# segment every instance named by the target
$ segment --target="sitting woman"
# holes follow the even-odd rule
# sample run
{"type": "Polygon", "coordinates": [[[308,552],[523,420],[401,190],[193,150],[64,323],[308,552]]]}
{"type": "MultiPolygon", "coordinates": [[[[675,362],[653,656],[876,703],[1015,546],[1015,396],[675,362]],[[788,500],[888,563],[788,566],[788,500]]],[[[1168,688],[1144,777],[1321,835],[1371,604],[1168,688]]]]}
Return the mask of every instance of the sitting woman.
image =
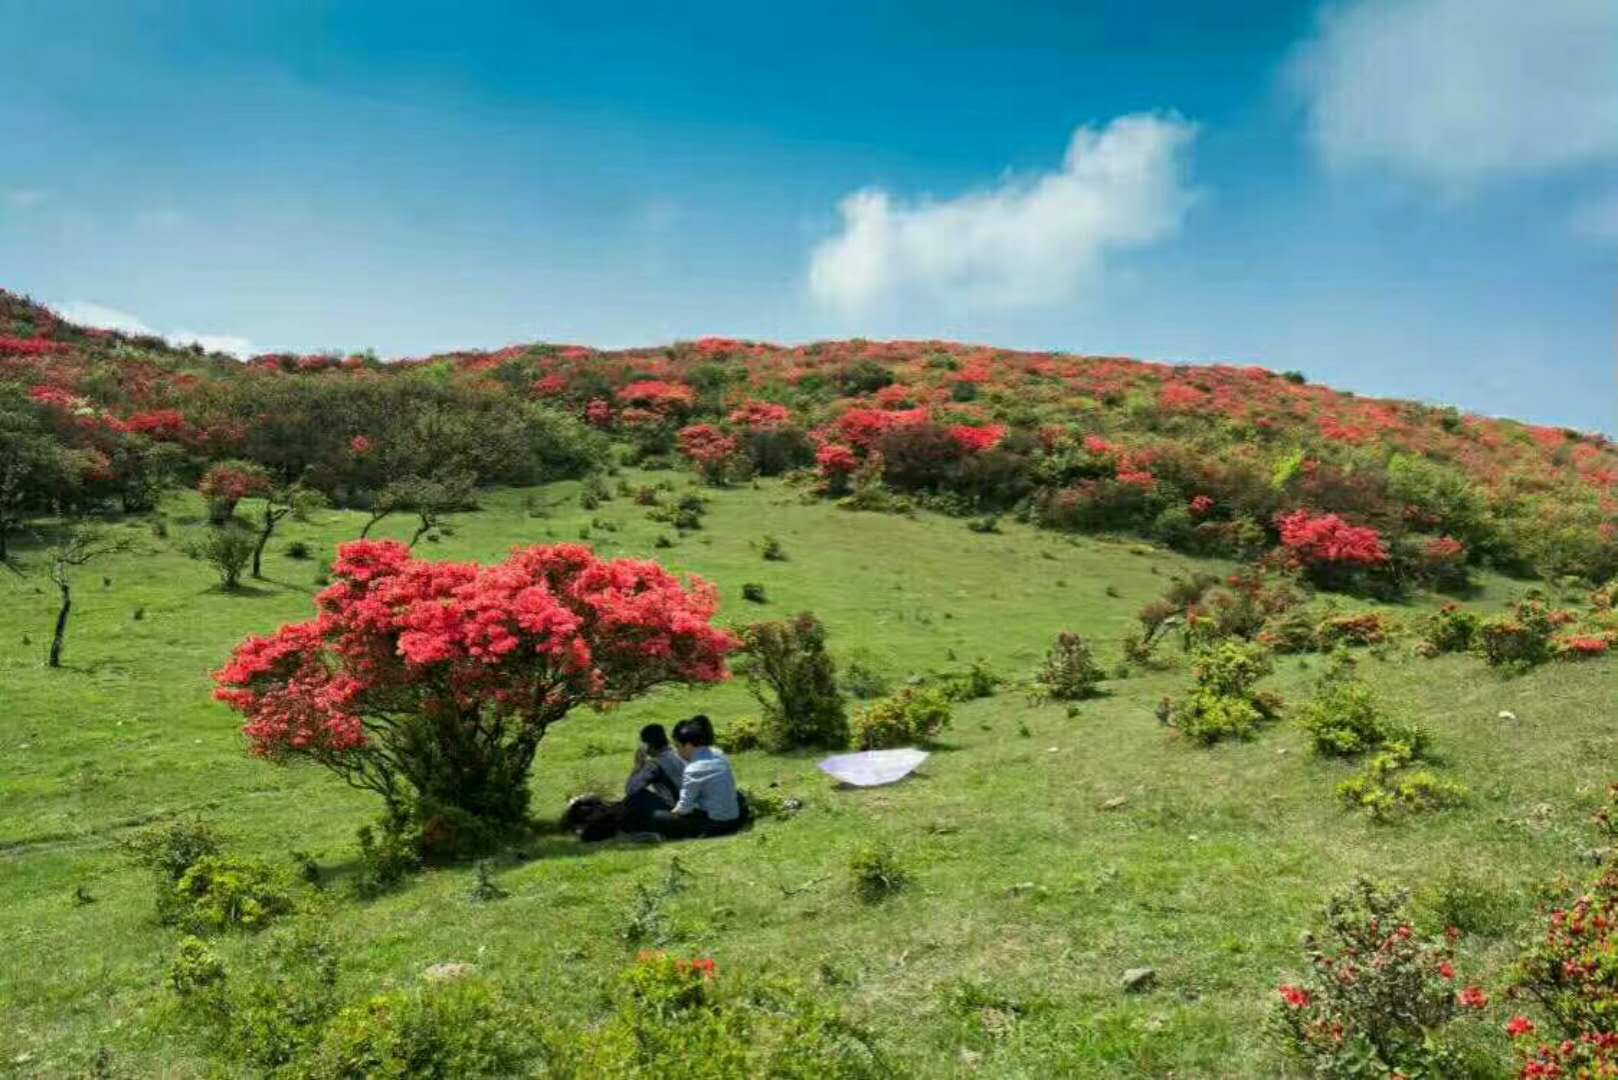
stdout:
{"type": "Polygon", "coordinates": [[[648,829],[651,816],[657,810],[668,810],[676,806],[684,774],[685,762],[671,745],[664,727],[655,723],[644,726],[640,732],[640,744],[636,751],[633,771],[625,783],[623,806],[625,827],[631,830],[648,829]]]}

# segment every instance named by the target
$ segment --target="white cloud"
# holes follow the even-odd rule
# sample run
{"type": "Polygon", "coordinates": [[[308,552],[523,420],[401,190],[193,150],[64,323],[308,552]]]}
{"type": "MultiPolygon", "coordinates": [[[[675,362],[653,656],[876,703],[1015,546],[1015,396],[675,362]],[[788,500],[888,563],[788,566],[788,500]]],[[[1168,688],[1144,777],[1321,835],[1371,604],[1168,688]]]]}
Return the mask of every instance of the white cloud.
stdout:
{"type": "Polygon", "coordinates": [[[135,315],[96,303],[84,301],[72,301],[55,307],[56,312],[67,321],[94,328],[119,331],[131,334],[149,335],[155,332],[135,315]]]}
{"type": "Polygon", "coordinates": [[[1356,0],[1323,10],[1315,36],[1297,49],[1289,70],[1306,103],[1310,137],[1321,157],[1332,167],[1386,168],[1456,194],[1487,180],[1570,169],[1618,158],[1618,4],[1611,0],[1356,0]]]}
{"type": "MultiPolygon", "coordinates": [[[[65,320],[84,326],[139,335],[150,335],[159,333],[133,314],[93,302],[83,301],[72,301],[53,308],[65,320]]],[[[227,353],[244,358],[254,354],[255,350],[252,340],[237,335],[207,334],[181,329],[161,335],[173,344],[183,346],[197,343],[207,350],[227,353]]]]}
{"type": "Polygon", "coordinates": [[[206,351],[227,353],[240,358],[249,357],[257,351],[252,341],[242,336],[198,333],[187,330],[176,330],[166,336],[168,340],[178,345],[200,344],[206,351]]]}
{"type": "Polygon", "coordinates": [[[1185,157],[1197,127],[1174,115],[1133,114],[1116,118],[1102,130],[1082,126],[1074,131],[1060,170],[1026,178],[1010,177],[995,187],[942,200],[924,199],[908,205],[880,189],[869,188],[851,194],[841,201],[842,231],[816,245],[810,260],[809,289],[817,301],[854,311],[891,298],[918,298],[940,303],[1004,309],[1053,304],[1072,297],[1099,273],[1111,252],[1158,242],[1176,233],[1194,197],[1184,180],[1185,157]]]}

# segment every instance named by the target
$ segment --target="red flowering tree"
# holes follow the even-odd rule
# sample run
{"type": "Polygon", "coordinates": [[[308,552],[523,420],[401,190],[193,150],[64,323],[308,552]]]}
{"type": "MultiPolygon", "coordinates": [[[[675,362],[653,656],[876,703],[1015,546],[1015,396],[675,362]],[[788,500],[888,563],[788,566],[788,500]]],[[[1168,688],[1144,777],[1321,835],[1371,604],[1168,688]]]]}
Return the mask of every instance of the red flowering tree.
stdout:
{"type": "Polygon", "coordinates": [[[518,549],[502,564],[434,563],[413,559],[407,547],[394,541],[358,541],[339,547],[331,586],[317,596],[317,618],[245,640],[215,677],[215,696],[242,714],[252,753],[274,760],[308,759],[385,798],[391,816],[418,813],[425,822],[465,813],[487,824],[514,824],[526,814],[531,763],[547,729],[579,705],[609,707],[667,682],[715,682],[727,677],[725,657],[738,646],[734,638],[712,625],[718,594],[698,578],[684,584],[653,561],[603,561],[582,544],[518,549]]]}
{"type": "Polygon", "coordinates": [[[232,517],[241,499],[267,493],[271,486],[269,476],[262,467],[249,462],[231,461],[220,463],[210,468],[199,481],[198,491],[208,503],[210,519],[214,524],[222,524],[232,517]]]}
{"type": "Polygon", "coordinates": [[[826,443],[821,445],[816,454],[817,470],[828,493],[834,495],[841,495],[847,492],[850,476],[858,469],[859,462],[855,453],[850,447],[836,443],[826,443]]]}
{"type": "Polygon", "coordinates": [[[1389,553],[1381,535],[1374,528],[1352,525],[1336,514],[1315,515],[1304,508],[1277,517],[1276,522],[1285,561],[1323,586],[1342,587],[1364,572],[1382,570],[1390,564],[1389,553]]]}
{"type": "Polygon", "coordinates": [[[681,453],[690,459],[707,481],[714,484],[722,484],[734,464],[740,449],[739,440],[734,436],[727,434],[710,424],[698,424],[685,427],[678,432],[677,441],[681,453]]]}

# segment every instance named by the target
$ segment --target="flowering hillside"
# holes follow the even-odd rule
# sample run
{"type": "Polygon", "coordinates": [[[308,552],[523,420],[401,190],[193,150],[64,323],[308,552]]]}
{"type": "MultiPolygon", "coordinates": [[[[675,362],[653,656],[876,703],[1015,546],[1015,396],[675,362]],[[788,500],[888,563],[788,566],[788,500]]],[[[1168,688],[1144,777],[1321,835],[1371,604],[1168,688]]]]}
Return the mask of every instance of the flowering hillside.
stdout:
{"type": "Polygon", "coordinates": [[[1014,512],[1051,528],[1137,532],[1189,552],[1272,558],[1339,585],[1436,583],[1471,565],[1603,581],[1618,571],[1618,452],[1606,437],[1402,401],[1362,398],[1257,367],[1179,365],[922,341],[845,341],[786,347],[714,337],[662,348],[609,351],[546,344],[450,354],[384,365],[369,357],[262,355],[244,364],[63,323],[38,307],[0,291],[0,383],[17,382],[40,423],[74,456],[69,473],[93,498],[128,489],[149,443],[177,445],[197,471],[211,458],[245,458],[358,506],[392,476],[452,467],[489,483],[588,468],[590,429],[628,444],[639,461],[685,459],[711,481],[800,470],[830,496],[864,483],[957,514],[1014,512]]]}

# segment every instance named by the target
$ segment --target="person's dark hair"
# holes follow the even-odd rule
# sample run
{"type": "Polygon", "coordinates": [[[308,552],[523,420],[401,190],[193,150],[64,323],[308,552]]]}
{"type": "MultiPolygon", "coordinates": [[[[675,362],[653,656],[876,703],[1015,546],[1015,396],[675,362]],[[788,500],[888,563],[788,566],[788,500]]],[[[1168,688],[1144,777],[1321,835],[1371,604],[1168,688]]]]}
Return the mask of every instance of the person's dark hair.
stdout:
{"type": "Polygon", "coordinates": [[[675,728],[674,738],[677,743],[699,747],[712,745],[714,739],[711,724],[704,715],[678,723],[675,728]]]}
{"type": "Polygon", "coordinates": [[[662,724],[653,723],[645,726],[641,729],[639,735],[640,741],[653,751],[661,751],[669,746],[669,738],[662,724]]]}

